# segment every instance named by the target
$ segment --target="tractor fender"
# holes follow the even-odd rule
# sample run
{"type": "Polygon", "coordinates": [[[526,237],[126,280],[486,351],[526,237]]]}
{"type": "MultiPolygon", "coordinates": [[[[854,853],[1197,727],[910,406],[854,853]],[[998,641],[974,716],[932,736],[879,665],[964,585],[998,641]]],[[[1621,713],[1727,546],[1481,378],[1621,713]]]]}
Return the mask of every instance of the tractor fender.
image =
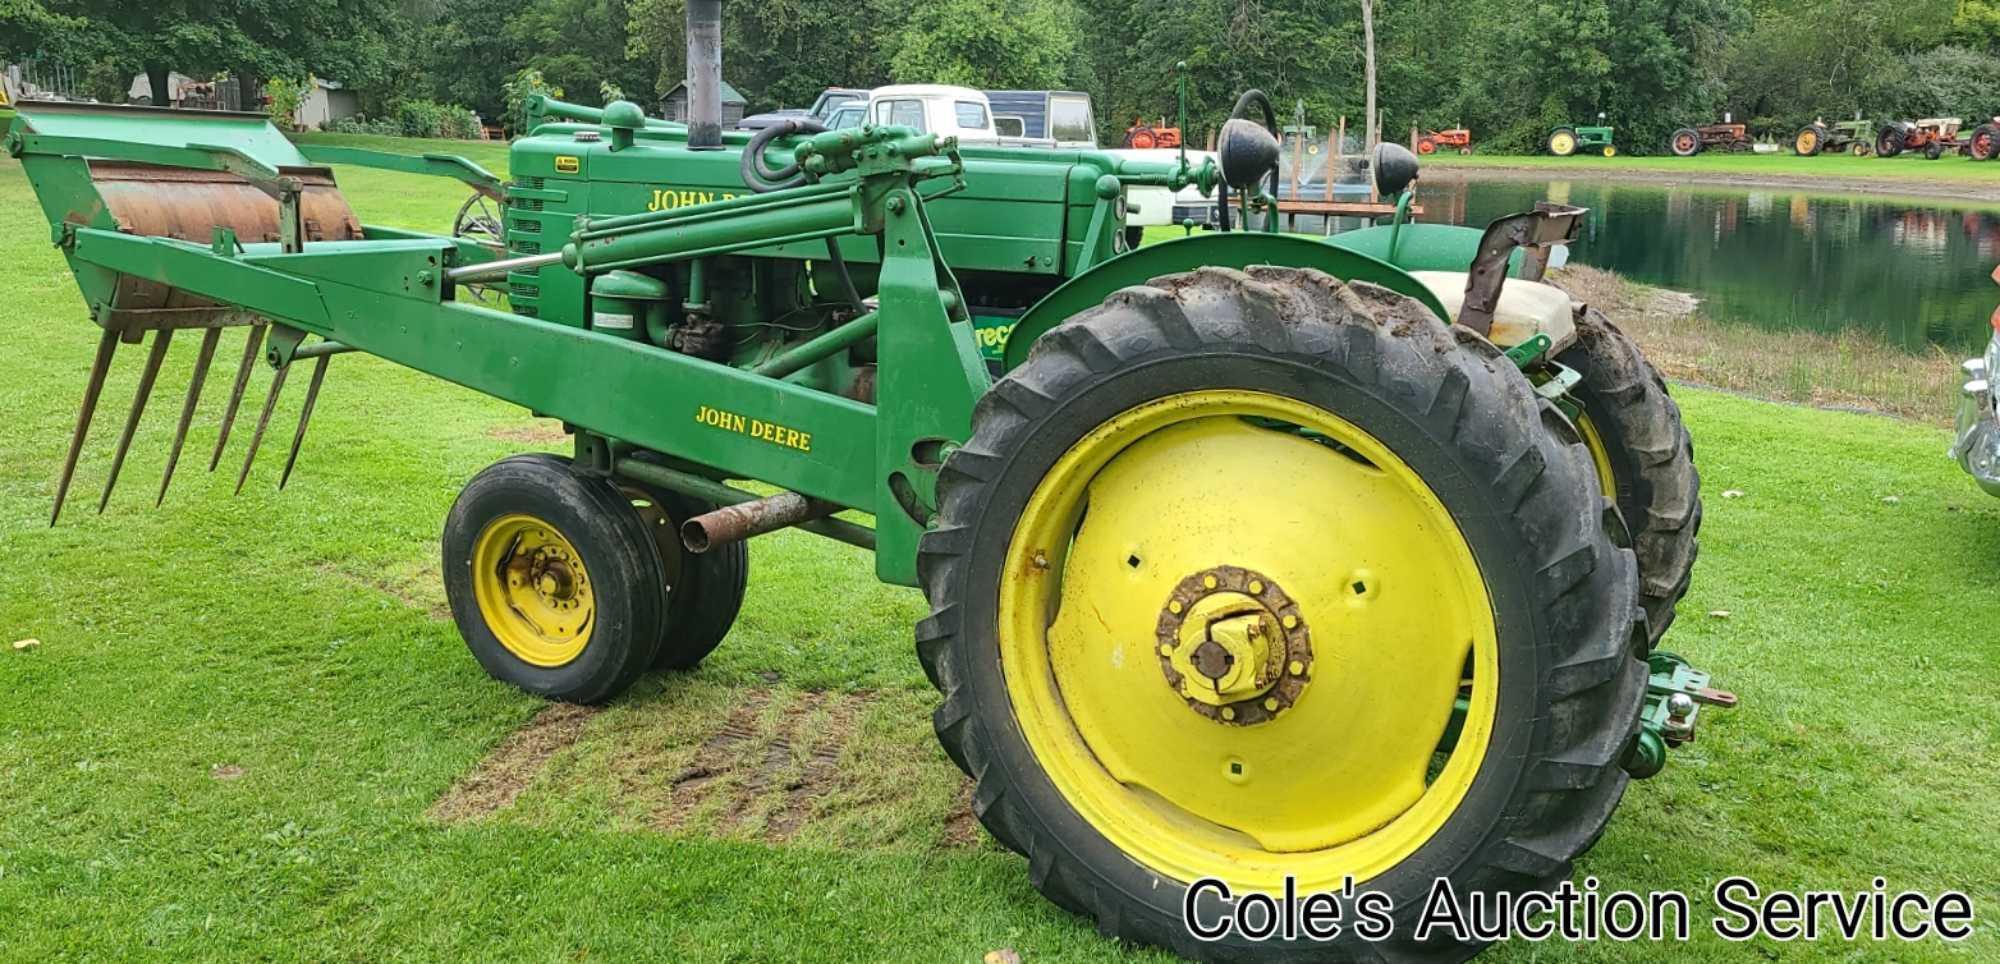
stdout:
{"type": "MultiPolygon", "coordinates": [[[[1036,339],[1061,323],[1097,305],[1119,289],[1144,284],[1154,278],[1210,266],[1242,269],[1255,264],[1317,269],[1344,281],[1370,282],[1417,299],[1447,324],[1451,318],[1434,294],[1408,272],[1371,255],[1345,249],[1308,237],[1248,231],[1200,233],[1142,247],[1101,263],[1066,281],[1027,310],[1009,333],[1004,347],[1004,367],[1009,371],[1023,362],[1036,339]]],[[[1456,266],[1461,270],[1472,260],[1469,252],[1456,266]]]]}
{"type": "MultiPolygon", "coordinates": [[[[1379,225],[1346,232],[1313,242],[1364,255],[1407,272],[1424,271],[1467,271],[1477,253],[1485,229],[1467,226],[1427,223],[1407,223],[1398,228],[1388,225],[1379,225]]],[[[1518,249],[1510,257],[1508,274],[1518,277],[1523,259],[1518,249]]]]}

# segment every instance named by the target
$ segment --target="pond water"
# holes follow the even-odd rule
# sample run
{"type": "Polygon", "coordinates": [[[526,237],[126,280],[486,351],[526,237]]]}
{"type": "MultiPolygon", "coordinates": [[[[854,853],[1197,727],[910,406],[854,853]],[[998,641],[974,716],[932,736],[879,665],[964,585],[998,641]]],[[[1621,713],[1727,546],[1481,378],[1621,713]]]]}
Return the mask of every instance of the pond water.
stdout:
{"type": "Polygon", "coordinates": [[[1694,294],[1702,299],[1706,314],[1722,322],[1831,333],[1860,328],[1910,352],[1934,346],[1959,354],[1984,347],[2000,289],[1989,277],[2000,257],[2000,210],[1930,200],[1808,194],[1787,189],[1686,187],[1589,181],[1475,180],[1443,178],[1418,184],[1426,221],[1480,226],[1545,199],[1591,209],[1571,260],[1615,271],[1629,279],[1694,294]]]}

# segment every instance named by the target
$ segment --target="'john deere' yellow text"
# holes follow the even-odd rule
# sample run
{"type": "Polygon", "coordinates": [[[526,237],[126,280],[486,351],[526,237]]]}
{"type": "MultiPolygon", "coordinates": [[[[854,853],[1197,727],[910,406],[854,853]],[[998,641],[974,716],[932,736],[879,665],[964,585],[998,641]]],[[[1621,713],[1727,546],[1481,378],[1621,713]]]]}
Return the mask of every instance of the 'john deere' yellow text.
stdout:
{"type": "Polygon", "coordinates": [[[706,190],[678,190],[671,188],[659,189],[651,189],[651,196],[647,204],[647,211],[666,210],[723,200],[732,199],[739,195],[733,192],[706,190]]]}
{"type": "Polygon", "coordinates": [[[728,411],[703,405],[698,407],[696,419],[700,424],[746,435],[752,438],[804,452],[810,452],[812,439],[810,433],[728,411]]]}

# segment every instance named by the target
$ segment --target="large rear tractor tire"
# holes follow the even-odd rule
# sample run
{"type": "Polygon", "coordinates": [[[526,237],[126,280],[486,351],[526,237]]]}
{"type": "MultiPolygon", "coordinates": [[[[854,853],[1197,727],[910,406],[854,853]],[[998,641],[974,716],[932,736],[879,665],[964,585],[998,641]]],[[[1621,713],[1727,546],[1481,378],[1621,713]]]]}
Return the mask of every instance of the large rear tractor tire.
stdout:
{"type": "Polygon", "coordinates": [[[1463,959],[1478,949],[1437,932],[1418,942],[1413,926],[1436,879],[1448,878],[1459,895],[1553,889],[1601,834],[1629,779],[1620,764],[1635,735],[1646,679],[1634,559],[1607,536],[1611,512],[1573,428],[1490,343],[1385,290],[1301,269],[1264,267],[1245,272],[1208,268],[1125,289],[1050,333],[977,404],[971,438],[941,469],[939,522],[921,541],[918,573],[933,612],[918,626],[918,655],[944,697],[933,722],[948,755],[975,780],[974,811],[1000,843],[1027,856],[1030,883],[1055,903],[1094,919],[1100,932],[1208,960],[1463,959]],[[1182,913],[1191,893],[1198,925],[1217,925],[1229,903],[1207,877],[1233,892],[1337,891],[1347,876],[1394,901],[1392,937],[1370,945],[1350,928],[1329,941],[1192,937],[1182,913]]]}
{"type": "Polygon", "coordinates": [[[1670,149],[1673,154],[1680,157],[1691,157],[1701,152],[1702,148],[1702,142],[1699,133],[1692,129],[1684,128],[1676,131],[1671,137],[1669,144],[1670,149]]]}
{"type": "Polygon", "coordinates": [[[1992,124],[1982,124],[1975,129],[1967,141],[1966,152],[1974,161],[1989,161],[2000,155],[2000,127],[1992,124]]]}
{"type": "Polygon", "coordinates": [[[1698,473],[1693,463],[1691,438],[1660,374],[1645,358],[1637,345],[1594,307],[1578,323],[1578,340],[1555,359],[1583,376],[1571,394],[1583,410],[1576,424],[1590,452],[1601,490],[1615,501],[1631,535],[1640,575],[1640,603],[1647,616],[1649,644],[1656,646],[1675,618],[1675,607],[1689,588],[1702,516],[1698,473]]]}
{"type": "Polygon", "coordinates": [[[645,523],[659,551],[667,594],[667,613],[659,628],[654,668],[676,670],[692,669],[724,640],[738,616],[746,589],[749,563],[747,541],[728,542],[701,553],[690,553],[682,543],[678,527],[688,519],[717,509],[715,504],[643,484],[629,483],[624,492],[645,523]]]}
{"type": "Polygon", "coordinates": [[[1875,145],[1875,152],[1878,157],[1885,158],[1892,158],[1898,156],[1905,148],[1905,138],[1902,132],[1894,127],[1885,127],[1879,132],[1875,145]]]}
{"type": "Polygon", "coordinates": [[[665,580],[652,534],[627,497],[608,481],[573,474],[565,458],[538,453],[507,458],[478,473],[463,489],[447,517],[442,538],[443,575],[450,608],[469,649],[491,676],[547,698],[572,703],[598,703],[620,694],[652,664],[666,607],[665,580]]]}
{"type": "Polygon", "coordinates": [[[1796,132],[1794,144],[1795,154],[1799,156],[1817,156],[1826,144],[1827,138],[1827,131],[1819,125],[1809,125],[1796,132]]]}
{"type": "Polygon", "coordinates": [[[1556,129],[1549,137],[1547,143],[1549,152],[1554,156],[1565,157],[1575,154],[1578,147],[1577,135],[1573,129],[1565,127],[1556,129]]]}

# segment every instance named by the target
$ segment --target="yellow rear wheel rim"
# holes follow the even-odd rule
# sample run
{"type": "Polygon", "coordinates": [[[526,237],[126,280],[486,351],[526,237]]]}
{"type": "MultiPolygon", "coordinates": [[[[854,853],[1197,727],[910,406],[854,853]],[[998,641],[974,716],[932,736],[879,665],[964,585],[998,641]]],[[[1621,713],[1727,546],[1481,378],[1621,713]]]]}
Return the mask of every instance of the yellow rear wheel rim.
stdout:
{"type": "Polygon", "coordinates": [[[1552,137],[1551,144],[1553,152],[1560,155],[1565,155],[1574,151],[1575,141],[1571,135],[1565,134],[1559,134],[1552,137]]]}
{"type": "Polygon", "coordinates": [[[472,554],[473,590],[482,618],[501,645],[524,662],[543,668],[561,667],[577,658],[587,646],[594,627],[595,599],[584,563],[574,545],[554,526],[535,516],[517,513],[495,518],[475,537],[472,554]]]}
{"type": "Polygon", "coordinates": [[[1594,471],[1600,484],[1600,491],[1608,498],[1615,499],[1617,495],[1617,482],[1605,441],[1587,414],[1579,413],[1574,422],[1592,458],[1594,471]]]}
{"type": "Polygon", "coordinates": [[[1346,420],[1303,402],[1255,391],[1211,390],[1171,396],[1135,407],[1097,427],[1069,449],[1036,486],[1011,538],[998,603],[1000,656],[1012,707],[1030,747],[1054,785],[1085,820],[1119,849],[1158,873],[1183,882],[1216,875],[1237,887],[1275,892],[1289,875],[1303,888],[1337,888],[1344,876],[1366,881],[1400,863],[1437,834],[1471,788],[1494,728],[1498,666],[1492,608],[1470,548],[1446,509],[1415,471],[1372,436],[1346,420]],[[1231,592],[1284,600],[1270,615],[1274,635],[1309,638],[1308,658],[1277,661],[1280,688],[1237,704],[1261,722],[1230,721],[1169,682],[1171,638],[1219,637],[1223,619],[1192,630],[1208,603],[1231,592]],[[1437,748],[1460,698],[1468,704],[1455,748],[1445,757],[1437,748]]]}
{"type": "Polygon", "coordinates": [[[1817,135],[1811,132],[1804,132],[1798,136],[1795,147],[1796,152],[1802,155],[1811,154],[1818,140],[1817,135]]]}

